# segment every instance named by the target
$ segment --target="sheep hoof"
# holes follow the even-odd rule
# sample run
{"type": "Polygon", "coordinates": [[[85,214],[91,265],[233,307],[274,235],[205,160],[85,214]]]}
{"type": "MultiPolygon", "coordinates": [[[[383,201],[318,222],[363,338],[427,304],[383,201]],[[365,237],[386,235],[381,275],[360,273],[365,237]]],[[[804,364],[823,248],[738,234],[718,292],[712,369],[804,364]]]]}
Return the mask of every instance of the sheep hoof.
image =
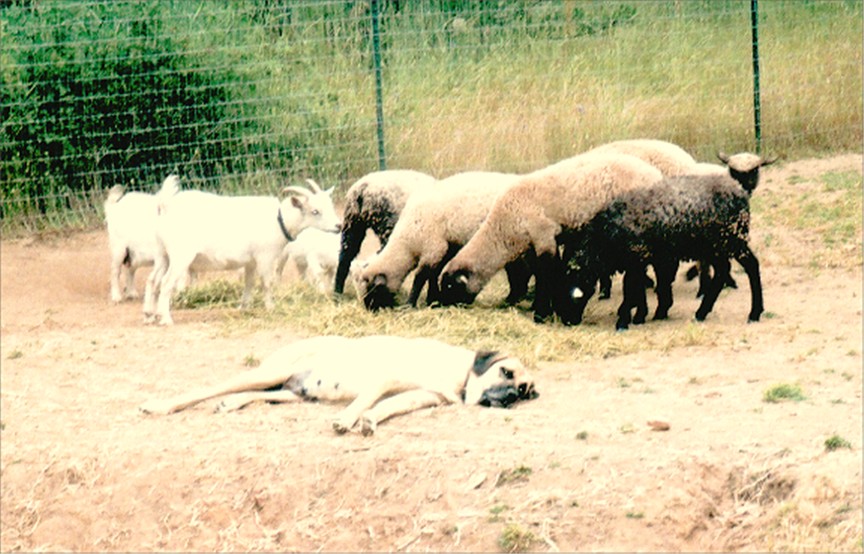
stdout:
{"type": "Polygon", "coordinates": [[[548,322],[551,316],[551,314],[543,314],[536,312],[535,312],[533,317],[535,323],[542,324],[548,322]]]}

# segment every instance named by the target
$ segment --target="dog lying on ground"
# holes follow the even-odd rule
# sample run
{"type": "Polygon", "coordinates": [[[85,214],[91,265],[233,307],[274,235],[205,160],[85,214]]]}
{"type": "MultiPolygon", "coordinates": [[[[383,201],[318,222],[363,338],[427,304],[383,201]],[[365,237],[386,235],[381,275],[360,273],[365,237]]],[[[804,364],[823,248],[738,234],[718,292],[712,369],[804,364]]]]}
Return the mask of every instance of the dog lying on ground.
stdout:
{"type": "Polygon", "coordinates": [[[139,407],[142,412],[150,414],[171,414],[210,398],[224,396],[216,411],[236,410],[254,401],[291,402],[303,400],[351,401],[338,415],[331,425],[338,434],[346,433],[359,422],[362,435],[374,434],[377,424],[393,416],[447,403],[499,407],[508,407],[517,401],[535,398],[538,394],[522,363],[516,358],[490,351],[475,351],[427,338],[407,338],[392,336],[372,336],[357,338],[323,336],[298,341],[279,350],[264,360],[259,367],[239,374],[219,384],[205,387],[167,399],[150,401],[139,407]]]}

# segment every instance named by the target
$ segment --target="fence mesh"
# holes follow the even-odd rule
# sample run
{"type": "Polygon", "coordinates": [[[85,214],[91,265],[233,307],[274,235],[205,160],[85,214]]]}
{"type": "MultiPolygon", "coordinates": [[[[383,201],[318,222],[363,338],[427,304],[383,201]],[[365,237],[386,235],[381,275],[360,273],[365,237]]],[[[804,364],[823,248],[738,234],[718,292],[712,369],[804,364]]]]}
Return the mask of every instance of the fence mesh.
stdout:
{"type": "MultiPolygon", "coordinates": [[[[192,187],[231,193],[273,193],[286,184],[308,177],[343,189],[356,178],[379,167],[378,132],[382,132],[386,167],[419,169],[441,176],[469,168],[525,172],[615,138],[650,137],[676,141],[700,159],[710,160],[716,150],[754,150],[751,2],[747,0],[596,1],[342,0],[102,1],[0,0],[0,215],[5,235],[51,227],[98,225],[105,190],[118,182],[133,190],[154,191],[167,173],[180,173],[192,187]],[[383,127],[378,127],[372,31],[373,9],[379,24],[383,127]]],[[[758,4],[763,150],[791,157],[862,149],[862,0],[829,1],[775,0],[758,4]]]]}

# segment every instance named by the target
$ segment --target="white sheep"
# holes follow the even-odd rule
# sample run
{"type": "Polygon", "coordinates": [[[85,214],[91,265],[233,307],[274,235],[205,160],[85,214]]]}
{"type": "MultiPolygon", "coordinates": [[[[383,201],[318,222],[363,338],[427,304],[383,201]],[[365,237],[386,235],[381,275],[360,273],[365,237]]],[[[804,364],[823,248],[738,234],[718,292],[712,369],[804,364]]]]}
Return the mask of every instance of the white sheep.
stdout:
{"type": "Polygon", "coordinates": [[[402,210],[409,196],[416,190],[421,190],[435,182],[435,178],[422,172],[410,170],[386,170],[369,173],[352,184],[347,192],[343,216],[343,228],[334,289],[335,293],[341,294],[352,262],[359,252],[369,229],[378,237],[382,248],[386,245],[402,210]]]}
{"type": "Polygon", "coordinates": [[[563,272],[558,255],[559,241],[585,224],[617,195],[626,190],[650,185],[663,179],[660,170],[639,158],[623,154],[586,153],[523,176],[496,200],[488,216],[471,240],[446,264],[441,273],[441,299],[443,303],[471,302],[496,272],[529,251],[536,255],[534,312],[536,321],[543,321],[551,315],[555,285],[552,281],[563,272]]]}
{"type": "Polygon", "coordinates": [[[688,174],[697,163],[693,157],[678,145],[665,141],[654,139],[626,139],[603,144],[585,152],[583,155],[613,154],[627,154],[640,159],[655,167],[666,177],[688,174]]]}
{"type": "Polygon", "coordinates": [[[299,233],[295,240],[289,242],[284,249],[277,270],[277,275],[281,275],[286,262],[291,258],[296,266],[300,277],[310,283],[318,290],[323,293],[329,292],[332,288],[337,265],[340,246],[340,233],[326,231],[313,227],[308,227],[299,233]]]}
{"type": "Polygon", "coordinates": [[[144,302],[145,321],[169,325],[173,323],[170,313],[170,302],[173,294],[184,281],[188,271],[226,270],[245,268],[245,285],[241,306],[249,306],[256,271],[261,280],[266,308],[273,309],[272,287],[278,262],[287,243],[295,239],[304,228],[314,226],[326,231],[339,232],[341,224],[332,203],[331,190],[323,191],[312,180],[308,180],[312,190],[294,186],[283,189],[288,196],[282,201],[272,196],[243,196],[229,197],[200,191],[186,190],[173,194],[169,191],[160,191],[156,234],[160,252],[148,281],[144,302]],[[158,292],[158,305],[154,307],[154,298],[158,292]]]}
{"type": "MultiPolygon", "coordinates": [[[[437,277],[443,264],[477,231],[496,199],[518,180],[519,175],[490,172],[473,171],[454,175],[438,182],[433,189],[415,192],[408,200],[386,246],[368,261],[358,277],[358,290],[367,308],[372,310],[391,306],[407,275],[417,267],[417,272],[407,301],[415,307],[422,288],[428,282],[427,304],[437,301],[438,285],[437,277]]],[[[527,287],[527,277],[524,285],[518,283],[511,292],[521,296],[527,287]]]]}

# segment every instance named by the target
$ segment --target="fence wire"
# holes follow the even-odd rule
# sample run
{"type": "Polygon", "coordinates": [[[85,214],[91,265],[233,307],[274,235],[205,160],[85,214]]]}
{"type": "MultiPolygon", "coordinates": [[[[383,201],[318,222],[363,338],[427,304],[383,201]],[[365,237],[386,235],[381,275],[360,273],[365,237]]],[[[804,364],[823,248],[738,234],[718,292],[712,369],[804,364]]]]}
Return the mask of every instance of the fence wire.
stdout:
{"type": "MultiPolygon", "coordinates": [[[[197,0],[116,1],[2,0],[0,4],[0,226],[5,236],[48,228],[88,227],[101,223],[104,191],[119,182],[132,190],[154,191],[168,173],[180,173],[188,186],[228,193],[276,193],[283,185],[310,177],[343,190],[358,177],[381,166],[419,169],[442,177],[465,168],[525,172],[615,138],[651,137],[674,141],[706,161],[717,151],[754,150],[750,0],[511,0],[227,0],[204,2],[197,0]],[[376,96],[376,59],[380,59],[380,96],[376,96]],[[380,34],[372,37],[374,8],[380,34]]],[[[790,157],[862,150],[862,0],[776,0],[759,4],[762,150],[790,157]]]]}

